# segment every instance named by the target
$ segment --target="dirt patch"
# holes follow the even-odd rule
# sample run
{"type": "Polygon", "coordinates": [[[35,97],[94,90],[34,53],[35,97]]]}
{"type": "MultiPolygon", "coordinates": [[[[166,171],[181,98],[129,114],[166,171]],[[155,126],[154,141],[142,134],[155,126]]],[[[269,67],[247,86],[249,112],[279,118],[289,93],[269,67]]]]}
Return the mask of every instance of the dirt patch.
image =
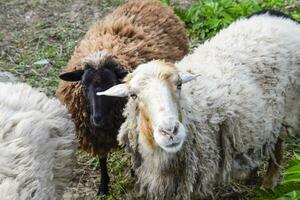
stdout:
{"type": "Polygon", "coordinates": [[[38,87],[49,95],[54,95],[58,81],[57,75],[60,73],[62,67],[65,66],[73,52],[76,45],[88,29],[88,27],[124,1],[120,0],[92,0],[88,1],[80,0],[59,0],[51,2],[43,0],[12,0],[10,1],[0,1],[0,69],[11,72],[17,76],[22,82],[27,82],[35,87],[38,87]],[[45,59],[49,60],[49,64],[40,65],[34,63],[45,59]]]}

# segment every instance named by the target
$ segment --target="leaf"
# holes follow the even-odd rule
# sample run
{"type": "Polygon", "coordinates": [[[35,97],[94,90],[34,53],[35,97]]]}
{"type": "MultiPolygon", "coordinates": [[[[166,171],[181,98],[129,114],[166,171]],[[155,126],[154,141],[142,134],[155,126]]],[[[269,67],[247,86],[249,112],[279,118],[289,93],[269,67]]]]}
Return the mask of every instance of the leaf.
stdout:
{"type": "Polygon", "coordinates": [[[284,174],[299,173],[300,175],[300,164],[296,164],[296,165],[289,167],[284,174]]]}
{"type": "Polygon", "coordinates": [[[170,0],[161,0],[161,3],[168,6],[170,5],[170,0]]]}
{"type": "Polygon", "coordinates": [[[296,182],[300,183],[300,174],[293,174],[286,176],[284,179],[283,184],[291,182],[293,182],[298,183],[296,182]]]}
{"type": "MultiPolygon", "coordinates": [[[[294,155],[295,159],[300,161],[300,154],[295,153],[294,155]]],[[[300,14],[300,13],[299,12],[299,14],[300,14]]]]}
{"type": "Polygon", "coordinates": [[[300,198],[300,191],[295,191],[295,190],[293,191],[285,194],[281,197],[276,199],[277,200],[299,200],[300,198]]]}

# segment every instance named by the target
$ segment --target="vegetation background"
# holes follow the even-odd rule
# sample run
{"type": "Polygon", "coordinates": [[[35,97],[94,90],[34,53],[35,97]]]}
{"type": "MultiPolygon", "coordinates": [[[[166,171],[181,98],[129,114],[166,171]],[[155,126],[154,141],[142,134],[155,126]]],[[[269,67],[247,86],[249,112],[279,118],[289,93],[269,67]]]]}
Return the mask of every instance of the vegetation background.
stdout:
{"type": "MultiPolygon", "coordinates": [[[[125,2],[124,0],[0,0],[0,71],[8,71],[15,75],[19,81],[26,82],[44,92],[53,97],[59,80],[58,75],[69,60],[76,45],[91,25],[97,20],[101,19],[106,14],[125,2]]],[[[270,8],[280,10],[290,15],[300,22],[300,0],[294,0],[166,0],[160,0],[165,4],[173,7],[176,13],[184,22],[189,34],[192,48],[215,35],[220,30],[239,18],[250,14],[263,8],[270,8]]],[[[283,183],[273,191],[261,191],[258,186],[247,186],[235,184],[229,188],[223,189],[218,195],[220,199],[230,199],[234,198],[245,199],[264,199],[293,200],[300,199],[300,129],[299,134],[288,138],[285,156],[285,161],[282,171],[284,172],[283,183]]],[[[77,152],[77,165],[74,171],[74,177],[65,195],[65,199],[74,199],[83,200],[95,199],[99,178],[99,162],[97,158],[93,158],[83,152],[77,152]]],[[[118,199],[125,199],[128,192],[132,189],[135,180],[130,175],[129,157],[120,150],[110,154],[109,164],[111,183],[111,192],[109,196],[98,198],[107,200],[118,199]]],[[[266,166],[262,166],[260,176],[264,171],[266,166]]]]}

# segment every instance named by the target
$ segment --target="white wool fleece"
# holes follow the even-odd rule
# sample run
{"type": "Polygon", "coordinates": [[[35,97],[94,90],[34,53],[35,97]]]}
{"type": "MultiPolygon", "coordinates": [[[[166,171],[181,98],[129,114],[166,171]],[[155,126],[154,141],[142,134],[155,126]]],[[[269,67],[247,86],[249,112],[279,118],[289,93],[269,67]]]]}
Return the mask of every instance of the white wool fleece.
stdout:
{"type": "Polygon", "coordinates": [[[141,194],[147,194],[148,199],[166,199],[183,200],[205,198],[213,195],[215,186],[229,183],[231,178],[237,178],[260,164],[262,160],[273,156],[274,146],[280,134],[282,125],[287,126],[294,130],[299,130],[300,110],[300,24],[288,19],[264,14],[245,19],[238,20],[227,28],[219,32],[215,37],[196,48],[194,52],[176,64],[179,70],[190,71],[195,74],[200,74],[199,78],[182,85],[180,104],[183,115],[182,122],[188,131],[186,139],[181,150],[175,154],[169,154],[159,148],[150,153],[146,149],[139,138],[137,100],[130,99],[126,106],[124,113],[126,119],[121,128],[118,138],[121,144],[125,144],[130,152],[138,180],[138,184],[141,194]]]}
{"type": "Polygon", "coordinates": [[[26,84],[0,83],[0,181],[0,188],[1,200],[21,200],[34,199],[39,200],[56,199],[60,199],[66,186],[69,182],[72,176],[72,170],[76,145],[75,134],[75,128],[64,106],[61,105],[58,100],[49,98],[44,94],[35,90],[26,84]]]}

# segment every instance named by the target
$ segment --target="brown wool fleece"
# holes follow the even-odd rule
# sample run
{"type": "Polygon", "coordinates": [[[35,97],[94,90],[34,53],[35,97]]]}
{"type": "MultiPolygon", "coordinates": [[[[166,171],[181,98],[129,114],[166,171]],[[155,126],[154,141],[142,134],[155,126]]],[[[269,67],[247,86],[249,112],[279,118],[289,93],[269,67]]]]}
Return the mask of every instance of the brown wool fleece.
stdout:
{"type": "MultiPolygon", "coordinates": [[[[129,2],[118,8],[104,19],[95,23],[89,30],[75,51],[64,71],[67,72],[81,69],[85,58],[94,53],[104,50],[114,57],[118,64],[129,71],[133,70],[140,64],[155,59],[162,59],[166,61],[173,62],[181,59],[184,55],[188,53],[188,40],[185,29],[177,16],[176,17],[171,8],[162,5],[159,1],[151,0],[140,1],[135,0],[129,2]]],[[[77,135],[81,149],[82,149],[94,155],[106,155],[113,146],[118,146],[115,137],[110,134],[93,134],[90,125],[89,112],[86,100],[84,96],[84,91],[80,82],[70,82],[60,81],[57,91],[57,95],[61,102],[65,104],[73,119],[76,125],[77,135]]],[[[117,121],[119,120],[121,116],[115,116],[115,128],[118,129],[120,125],[117,121]]],[[[117,133],[118,131],[111,131],[117,133]]]]}

